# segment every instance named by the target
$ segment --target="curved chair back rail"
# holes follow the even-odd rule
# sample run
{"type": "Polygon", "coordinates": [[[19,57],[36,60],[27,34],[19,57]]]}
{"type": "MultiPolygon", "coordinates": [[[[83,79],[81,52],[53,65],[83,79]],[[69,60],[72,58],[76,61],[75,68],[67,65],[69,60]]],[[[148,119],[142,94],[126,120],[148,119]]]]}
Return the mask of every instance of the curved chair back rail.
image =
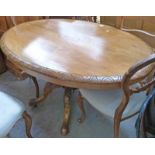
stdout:
{"type": "MultiPolygon", "coordinates": [[[[114,120],[114,137],[118,137],[119,135],[120,126],[120,122],[125,120],[135,115],[139,112],[141,105],[145,99],[146,98],[144,90],[146,90],[152,86],[155,82],[155,80],[153,76],[152,76],[154,72],[155,54],[152,54],[147,58],[139,62],[133,66],[124,74],[121,85],[121,89],[103,90],[101,90],[79,89],[82,95],[92,106],[105,115],[112,117],[114,120]],[[131,84],[131,79],[138,74],[136,73],[139,72],[145,72],[144,68],[148,66],[152,68],[151,72],[140,81],[137,83],[131,84]],[[140,82],[140,87],[139,85],[140,82]],[[122,102],[121,100],[122,97],[122,102]]],[[[83,120],[84,115],[83,113],[80,120],[83,120]]],[[[80,101],[80,107],[82,107],[81,104],[82,106],[81,99],[80,101]]],[[[85,113],[82,111],[83,109],[81,108],[81,112],[85,113]]]]}
{"type": "MultiPolygon", "coordinates": [[[[144,29],[144,21],[148,24],[152,23],[154,24],[155,24],[155,23],[153,23],[153,20],[151,17],[140,17],[124,16],[120,16],[116,17],[116,24],[115,26],[120,29],[124,31],[132,33],[136,35],[149,44],[153,49],[155,52],[155,42],[154,44],[155,38],[155,32],[152,32],[152,30],[150,31],[144,29]],[[137,28],[136,27],[134,28],[130,28],[129,26],[125,26],[125,21],[128,20],[134,20],[136,19],[141,20],[141,27],[137,28]]],[[[147,27],[149,27],[148,25],[147,27]]],[[[151,27],[150,29],[152,29],[151,27]]]]}
{"type": "MultiPolygon", "coordinates": [[[[155,79],[153,75],[154,75],[155,55],[154,53],[147,58],[139,62],[133,66],[125,73],[122,81],[122,85],[123,95],[122,100],[120,104],[116,110],[115,112],[114,123],[114,133],[115,137],[118,137],[119,135],[119,129],[120,121],[122,121],[122,115],[124,111],[128,104],[130,96],[134,93],[138,93],[147,89],[151,88],[155,83],[155,79]],[[130,81],[133,76],[139,71],[148,66],[151,65],[152,65],[153,69],[151,76],[146,78],[142,81],[144,83],[138,87],[133,88],[130,84],[130,81]]],[[[123,120],[125,120],[124,118],[123,120]]]]}

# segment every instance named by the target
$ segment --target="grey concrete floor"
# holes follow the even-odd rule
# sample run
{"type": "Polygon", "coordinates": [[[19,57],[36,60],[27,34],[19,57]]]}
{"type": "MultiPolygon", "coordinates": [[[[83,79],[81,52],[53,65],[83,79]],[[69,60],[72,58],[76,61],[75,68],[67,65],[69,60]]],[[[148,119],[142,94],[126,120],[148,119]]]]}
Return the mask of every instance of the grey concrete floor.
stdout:
{"type": "MultiPolygon", "coordinates": [[[[113,121],[97,111],[92,107],[85,100],[85,108],[87,117],[85,121],[81,124],[78,123],[77,120],[79,116],[79,110],[77,106],[76,100],[77,96],[77,91],[72,97],[72,108],[70,124],[70,133],[66,136],[61,136],[60,131],[61,126],[63,118],[63,95],[64,91],[62,88],[56,89],[51,93],[48,97],[40,106],[36,108],[32,108],[28,106],[29,100],[35,96],[35,91],[34,86],[31,80],[27,79],[22,81],[17,80],[10,72],[6,72],[0,76],[0,90],[5,92],[19,99],[24,102],[26,106],[28,111],[32,117],[33,121],[32,131],[33,137],[40,138],[109,138],[113,137],[113,121]]],[[[135,130],[134,126],[137,116],[133,117],[133,118],[121,123],[121,137],[135,137],[135,130]]],[[[19,120],[11,131],[10,133],[10,137],[16,138],[16,137],[20,138],[24,138],[26,137],[25,133],[25,129],[23,120],[19,120]]],[[[41,94],[45,83],[43,80],[38,80],[39,82],[41,94]]]]}

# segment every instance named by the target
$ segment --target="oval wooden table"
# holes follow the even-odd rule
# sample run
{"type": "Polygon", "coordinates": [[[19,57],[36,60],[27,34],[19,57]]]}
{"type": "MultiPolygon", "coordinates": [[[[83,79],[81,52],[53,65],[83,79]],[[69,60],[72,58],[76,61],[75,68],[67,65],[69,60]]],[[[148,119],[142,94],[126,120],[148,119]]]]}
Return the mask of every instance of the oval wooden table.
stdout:
{"type": "MultiPolygon", "coordinates": [[[[0,43],[2,50],[9,61],[15,64],[25,72],[33,76],[46,80],[47,82],[45,87],[43,96],[42,96],[30,102],[34,105],[46,98],[49,93],[55,88],[62,86],[65,88],[64,103],[64,121],[61,130],[62,134],[66,134],[68,131],[68,127],[70,115],[70,100],[71,90],[75,88],[105,89],[111,89],[120,87],[123,74],[134,64],[152,54],[152,48],[139,38],[133,35],[110,26],[93,23],[90,22],[71,20],[53,19],[42,20],[24,23],[16,26],[7,31],[3,36],[0,43]]],[[[150,69],[146,69],[137,74],[131,81],[135,82],[143,78],[146,73],[150,69]]]]}

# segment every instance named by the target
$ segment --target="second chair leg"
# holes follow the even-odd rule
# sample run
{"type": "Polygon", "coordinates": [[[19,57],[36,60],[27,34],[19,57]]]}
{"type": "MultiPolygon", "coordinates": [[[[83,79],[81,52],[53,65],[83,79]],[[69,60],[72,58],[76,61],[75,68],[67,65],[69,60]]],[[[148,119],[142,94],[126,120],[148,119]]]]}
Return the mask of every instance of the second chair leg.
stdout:
{"type": "Polygon", "coordinates": [[[28,138],[32,138],[31,131],[32,124],[32,120],[29,114],[25,111],[24,110],[23,116],[24,122],[25,120],[26,134],[28,138]]]}
{"type": "Polygon", "coordinates": [[[122,118],[123,111],[124,111],[129,101],[130,93],[126,93],[123,97],[121,102],[119,106],[117,108],[115,112],[114,119],[114,137],[117,138],[119,137],[120,131],[120,125],[122,118]]]}

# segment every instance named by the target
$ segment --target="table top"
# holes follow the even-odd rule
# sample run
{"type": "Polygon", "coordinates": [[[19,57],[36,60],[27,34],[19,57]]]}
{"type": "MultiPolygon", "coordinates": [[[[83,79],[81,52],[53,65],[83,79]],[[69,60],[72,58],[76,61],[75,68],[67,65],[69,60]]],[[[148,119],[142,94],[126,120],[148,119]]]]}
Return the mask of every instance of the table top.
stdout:
{"type": "MultiPolygon", "coordinates": [[[[46,20],[41,20],[24,23],[16,26],[7,31],[3,36],[0,43],[3,51],[7,56],[9,60],[16,64],[28,73],[39,77],[51,82],[70,87],[99,88],[107,87],[120,84],[123,74],[134,64],[140,60],[144,59],[152,53],[152,48],[139,38],[133,35],[110,26],[83,21],[59,19],[50,19],[46,20]]],[[[142,73],[135,77],[140,79],[142,73]]]]}

